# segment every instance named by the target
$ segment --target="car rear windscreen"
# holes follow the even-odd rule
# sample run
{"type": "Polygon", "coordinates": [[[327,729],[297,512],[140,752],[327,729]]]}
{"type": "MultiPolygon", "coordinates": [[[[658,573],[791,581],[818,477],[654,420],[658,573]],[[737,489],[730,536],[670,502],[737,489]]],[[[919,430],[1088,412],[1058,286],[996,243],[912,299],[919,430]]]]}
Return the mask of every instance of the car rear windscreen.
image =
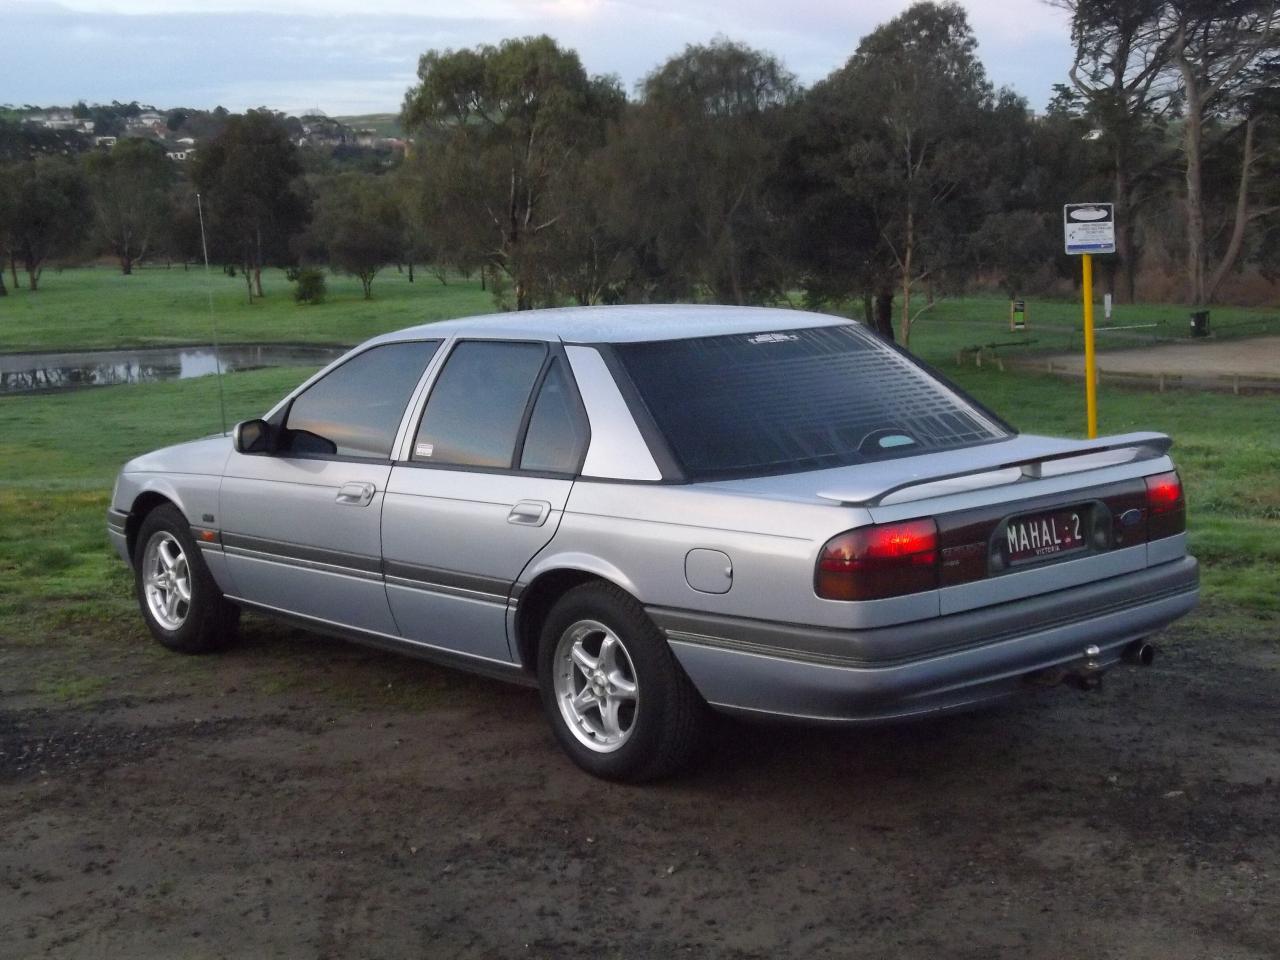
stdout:
{"type": "Polygon", "coordinates": [[[1009,434],[1002,424],[899,352],[855,324],[794,330],[615,345],[614,349],[688,480],[817,469],[980,444],[1006,438],[1009,434]]]}

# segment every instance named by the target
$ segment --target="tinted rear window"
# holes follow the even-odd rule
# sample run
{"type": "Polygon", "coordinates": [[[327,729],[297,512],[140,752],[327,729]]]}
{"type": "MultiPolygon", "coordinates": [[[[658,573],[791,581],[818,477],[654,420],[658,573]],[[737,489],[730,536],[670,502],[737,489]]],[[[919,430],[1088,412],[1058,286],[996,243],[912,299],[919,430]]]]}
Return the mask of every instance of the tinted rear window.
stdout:
{"type": "Polygon", "coordinates": [[[1007,431],[990,416],[867,331],[850,325],[786,331],[616,345],[616,352],[681,467],[690,479],[809,470],[979,444],[1007,437],[1007,431]]]}

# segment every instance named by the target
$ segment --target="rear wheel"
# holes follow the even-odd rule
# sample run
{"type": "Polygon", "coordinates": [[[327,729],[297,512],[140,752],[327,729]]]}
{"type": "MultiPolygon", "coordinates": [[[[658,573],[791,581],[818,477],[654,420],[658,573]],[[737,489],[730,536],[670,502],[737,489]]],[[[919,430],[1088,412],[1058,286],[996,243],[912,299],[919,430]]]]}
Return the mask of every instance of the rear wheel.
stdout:
{"type": "Polygon", "coordinates": [[[558,742],[578,765],[589,772],[605,778],[628,781],[650,780],[671,774],[685,764],[697,750],[704,732],[707,708],[673,656],[667,642],[634,598],[610,584],[592,583],[571,590],[555,604],[545,622],[540,640],[538,672],[544,707],[558,742]]]}
{"type": "Polygon", "coordinates": [[[176,507],[166,503],[149,512],[140,526],[135,549],[135,582],[137,599],[145,621],[153,636],[169,649],[185,653],[205,653],[223,648],[235,639],[238,631],[239,609],[224,598],[203,560],[185,518],[176,507]]]}

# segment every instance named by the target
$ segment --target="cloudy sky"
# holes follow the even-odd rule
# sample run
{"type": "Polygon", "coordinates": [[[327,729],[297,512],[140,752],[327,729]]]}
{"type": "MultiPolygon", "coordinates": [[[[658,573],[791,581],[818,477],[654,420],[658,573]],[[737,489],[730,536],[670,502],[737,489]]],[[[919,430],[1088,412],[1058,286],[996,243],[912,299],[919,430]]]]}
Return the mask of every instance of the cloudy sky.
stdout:
{"type": "MultiPolygon", "coordinates": [[[[295,112],[318,106],[331,115],[397,110],[423,50],[495,42],[505,37],[546,32],[579,52],[589,72],[618,74],[629,88],[666,57],[693,43],[721,35],[775,52],[803,82],[814,82],[845,61],[861,36],[908,5],[908,0],[505,0],[62,0],[55,3],[0,0],[0,21],[6,41],[0,51],[0,103],[43,104],[136,99],[162,107],[180,105],[209,108],[219,104],[235,111],[260,104],[295,112]]],[[[980,53],[994,82],[1020,90],[1038,110],[1048,101],[1053,83],[1063,81],[1071,56],[1064,16],[1038,0],[963,0],[980,43],[980,53]]]]}

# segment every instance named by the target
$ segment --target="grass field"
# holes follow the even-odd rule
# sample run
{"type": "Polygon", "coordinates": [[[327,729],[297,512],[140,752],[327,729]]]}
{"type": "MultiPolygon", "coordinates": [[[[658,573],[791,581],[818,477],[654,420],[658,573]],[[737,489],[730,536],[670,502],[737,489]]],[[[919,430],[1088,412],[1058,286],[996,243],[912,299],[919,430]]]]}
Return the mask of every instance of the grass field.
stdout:
{"type": "Polygon", "coordinates": [[[221,342],[308,342],[354,344],[382,332],[419,323],[493,310],[493,300],[475,280],[452,279],[446,286],[426,270],[418,272],[414,284],[393,268],[379,274],[373,285],[374,300],[364,301],[358,280],[340,275],[328,275],[329,298],[323,305],[305,306],[292,302],[292,285],[279,270],[263,272],[264,299],[248,304],[242,277],[231,278],[216,269],[207,278],[203,269],[146,268],[128,277],[105,267],[46,272],[36,294],[21,288],[0,299],[0,353],[52,349],[211,343],[215,320],[221,342]],[[210,314],[209,293],[215,310],[210,314]]]}
{"type": "MultiPolygon", "coordinates": [[[[45,644],[54,636],[70,639],[81,656],[92,659],[143,639],[126,572],[105,544],[104,515],[114,474],[125,459],[147,450],[218,430],[217,385],[213,377],[187,381],[109,388],[41,396],[0,398],[0,670],[6,645],[45,644]]],[[[1240,619],[1261,642],[1274,643],[1280,598],[1280,397],[1250,397],[1183,391],[1163,395],[1120,388],[1103,388],[1100,407],[1101,433],[1154,429],[1171,433],[1189,492],[1192,548],[1205,563],[1206,595],[1219,615],[1240,619]]],[[[202,277],[179,270],[124,278],[90,270],[50,275],[46,291],[0,299],[0,335],[5,348],[207,340],[202,277]],[[146,284],[159,293],[149,302],[138,293],[146,284]]],[[[343,281],[335,282],[335,299],[321,308],[298,308],[287,299],[282,277],[271,277],[271,298],[251,308],[238,302],[239,285],[219,276],[224,339],[352,341],[417,320],[489,309],[489,298],[476,284],[438,282],[426,276],[412,286],[393,273],[374,285],[379,299],[366,304],[343,281]]],[[[996,328],[992,339],[1000,339],[996,300],[947,304],[917,329],[915,348],[1025,432],[1082,435],[1081,385],[1026,373],[956,367],[950,358],[959,344],[996,328]]],[[[260,413],[311,371],[300,368],[235,373],[224,380],[231,421],[260,413]]],[[[52,678],[50,690],[78,696],[83,673],[52,678]]],[[[1259,316],[1240,310],[1241,323],[1259,316]]]]}
{"type": "MultiPolygon", "coordinates": [[[[384,270],[374,282],[374,301],[363,301],[358,281],[346,276],[328,275],[329,301],[319,306],[300,306],[291,301],[291,285],[280,270],[264,272],[264,299],[248,305],[242,280],[214,271],[208,279],[202,269],[146,267],[127,277],[108,267],[48,271],[37,294],[20,289],[0,301],[0,352],[212,342],[214,319],[223,342],[312,342],[354,344],[383,331],[445,318],[493,311],[493,299],[474,279],[450,278],[447,287],[426,270],[418,270],[414,284],[394,269],[384,270]],[[214,314],[209,311],[209,291],[213,293],[214,314]]],[[[1081,348],[1079,303],[1029,300],[1030,331],[1015,335],[1008,330],[1008,301],[978,297],[941,301],[917,322],[911,347],[934,363],[954,356],[959,349],[998,343],[1002,354],[1075,350],[1081,348]]],[[[1117,306],[1112,326],[1140,325],[1138,329],[1099,333],[1099,348],[1135,346],[1157,339],[1185,339],[1188,334],[1188,308],[1169,305],[1117,306]]],[[[1212,319],[1216,337],[1280,333],[1280,311],[1216,307],[1212,319]]]]}

